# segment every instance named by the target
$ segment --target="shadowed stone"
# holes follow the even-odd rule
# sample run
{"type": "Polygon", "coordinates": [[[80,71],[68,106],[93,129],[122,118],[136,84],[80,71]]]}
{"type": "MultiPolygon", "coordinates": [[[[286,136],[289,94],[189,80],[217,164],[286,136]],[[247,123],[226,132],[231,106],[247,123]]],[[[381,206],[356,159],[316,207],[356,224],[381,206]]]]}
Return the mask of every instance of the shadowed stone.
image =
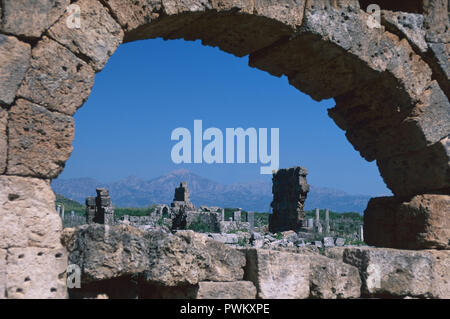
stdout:
{"type": "Polygon", "coordinates": [[[450,153],[450,137],[446,137],[439,142],[422,150],[379,160],[377,162],[380,172],[385,182],[395,195],[400,196],[407,196],[424,193],[432,191],[443,191],[450,188],[450,169],[449,165],[450,153]]]}
{"type": "Polygon", "coordinates": [[[71,115],[87,100],[94,82],[94,72],[91,67],[77,57],[66,48],[54,41],[44,37],[32,51],[31,65],[19,90],[18,95],[48,108],[48,109],[71,115]]]}
{"type": "Polygon", "coordinates": [[[9,112],[9,118],[8,129],[9,133],[8,150],[8,163],[7,174],[15,175],[54,178],[63,170],[65,161],[69,158],[73,148],[72,143],[74,135],[74,121],[72,117],[58,113],[49,111],[45,108],[22,99],[19,99],[9,112]]]}
{"type": "Polygon", "coordinates": [[[450,221],[448,214],[450,211],[450,196],[446,195],[428,195],[418,195],[409,200],[400,200],[394,197],[384,197],[371,199],[364,214],[364,233],[366,244],[382,247],[391,247],[407,249],[428,249],[432,248],[445,249],[450,249],[450,221]]]}
{"type": "MultiPolygon", "coordinates": [[[[6,255],[7,251],[3,249],[0,249],[0,300],[3,299],[5,299],[6,295],[6,255]]],[[[0,8],[1,10],[1,6],[0,8]]]]}
{"type": "Polygon", "coordinates": [[[3,9],[3,22],[0,29],[4,32],[19,36],[39,38],[44,31],[56,22],[70,4],[70,0],[23,0],[19,1],[15,0],[3,0],[3,9]]]}
{"type": "Polygon", "coordinates": [[[93,68],[97,71],[102,70],[110,56],[112,55],[118,46],[122,43],[123,35],[122,29],[119,25],[109,14],[107,10],[99,1],[86,0],[82,0],[75,3],[80,6],[81,14],[81,28],[77,29],[69,29],[66,24],[67,17],[63,16],[49,31],[49,36],[62,44],[76,54],[88,57],[93,68]]]}
{"type": "Polygon", "coordinates": [[[29,44],[21,42],[14,37],[0,34],[0,104],[11,104],[14,100],[18,89],[30,64],[31,48],[29,44]]]}

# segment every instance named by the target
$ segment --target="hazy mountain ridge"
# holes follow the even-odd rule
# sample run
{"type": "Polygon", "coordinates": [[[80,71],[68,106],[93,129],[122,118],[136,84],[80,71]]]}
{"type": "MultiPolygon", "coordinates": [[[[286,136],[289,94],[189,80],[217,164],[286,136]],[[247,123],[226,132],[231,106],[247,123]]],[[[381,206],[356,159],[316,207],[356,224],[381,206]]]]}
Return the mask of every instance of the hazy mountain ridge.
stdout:
{"type": "MultiPolygon", "coordinates": [[[[271,183],[263,181],[233,184],[229,185],[222,184],[197,175],[186,170],[178,170],[148,181],[133,177],[110,183],[103,183],[91,178],[57,179],[52,182],[52,187],[55,192],[68,198],[84,203],[86,196],[94,196],[96,187],[105,187],[109,189],[114,205],[124,207],[143,207],[156,203],[164,203],[168,204],[172,201],[175,187],[182,181],[187,181],[191,200],[196,206],[203,205],[229,207],[241,207],[246,210],[265,211],[270,211],[270,204],[272,200],[271,183]]],[[[351,195],[336,189],[311,186],[311,190],[306,201],[306,209],[309,210],[317,207],[322,208],[329,208],[334,211],[341,212],[353,211],[362,213],[365,209],[370,196],[362,195],[351,195]]]]}

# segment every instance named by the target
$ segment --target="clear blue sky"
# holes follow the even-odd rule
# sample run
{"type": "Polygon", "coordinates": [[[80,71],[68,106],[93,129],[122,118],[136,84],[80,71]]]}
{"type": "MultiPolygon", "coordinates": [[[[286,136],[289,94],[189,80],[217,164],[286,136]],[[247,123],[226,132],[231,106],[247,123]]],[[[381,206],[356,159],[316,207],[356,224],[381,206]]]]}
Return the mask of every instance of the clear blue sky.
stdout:
{"type": "Polygon", "coordinates": [[[73,152],[60,178],[92,177],[104,182],[116,181],[131,175],[146,179],[151,179],[176,169],[185,168],[205,177],[224,183],[244,182],[272,178],[259,174],[260,164],[173,164],[170,155],[174,142],[170,140],[172,130],[178,127],[185,127],[193,131],[193,120],[203,119],[203,128],[216,127],[221,129],[242,127],[280,128],[280,167],[305,166],[309,171],[308,182],[313,185],[337,188],[351,193],[373,195],[390,194],[380,176],[375,163],[369,163],[362,159],[346,139],[344,134],[327,115],[327,108],[334,107],[334,100],[329,100],[318,103],[289,85],[286,78],[276,78],[262,71],[248,67],[248,57],[238,58],[214,48],[202,46],[199,42],[188,42],[181,40],[164,41],[157,39],[135,42],[120,46],[103,71],[97,75],[91,96],[84,106],[75,114],[76,132],[73,152]]]}

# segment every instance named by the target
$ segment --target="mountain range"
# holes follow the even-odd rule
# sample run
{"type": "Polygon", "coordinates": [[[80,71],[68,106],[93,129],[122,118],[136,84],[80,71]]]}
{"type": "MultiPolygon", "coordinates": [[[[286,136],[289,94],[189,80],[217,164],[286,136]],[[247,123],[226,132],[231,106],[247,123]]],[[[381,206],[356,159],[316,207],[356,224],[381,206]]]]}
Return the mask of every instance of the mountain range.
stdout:
{"type": "MultiPolygon", "coordinates": [[[[135,177],[130,177],[113,183],[103,183],[92,178],[55,179],[51,185],[55,193],[84,204],[85,197],[95,196],[95,188],[100,187],[108,188],[114,205],[122,207],[145,207],[155,203],[162,204],[168,204],[172,202],[175,188],[183,181],[187,181],[190,194],[190,200],[197,206],[201,205],[227,207],[240,207],[246,210],[265,212],[271,211],[270,206],[272,199],[272,186],[270,181],[263,181],[232,184],[228,185],[213,181],[186,170],[178,170],[150,180],[145,180],[135,177]]],[[[306,201],[305,209],[310,210],[316,208],[327,208],[336,212],[356,212],[363,213],[371,196],[363,195],[352,195],[342,191],[330,188],[312,186],[306,201]]]]}

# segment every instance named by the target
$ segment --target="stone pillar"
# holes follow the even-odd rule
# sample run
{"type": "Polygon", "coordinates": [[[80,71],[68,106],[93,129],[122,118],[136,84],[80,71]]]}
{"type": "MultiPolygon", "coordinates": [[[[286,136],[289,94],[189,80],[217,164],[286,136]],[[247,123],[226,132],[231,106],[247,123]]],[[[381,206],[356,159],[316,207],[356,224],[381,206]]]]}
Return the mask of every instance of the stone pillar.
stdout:
{"type": "Polygon", "coordinates": [[[61,205],[58,205],[56,209],[58,215],[61,217],[61,205]]]}
{"type": "Polygon", "coordinates": [[[247,222],[248,222],[250,226],[249,227],[251,232],[253,232],[255,225],[255,213],[253,212],[247,212],[247,222]]]}
{"type": "Polygon", "coordinates": [[[328,234],[330,233],[330,222],[329,215],[329,211],[328,207],[325,211],[325,233],[328,234]]]}
{"type": "Polygon", "coordinates": [[[320,222],[320,212],[318,208],[316,208],[315,213],[314,230],[316,233],[321,234],[323,231],[322,226],[320,222]]]}
{"type": "Polygon", "coordinates": [[[274,233],[277,232],[291,230],[296,230],[303,226],[305,213],[304,212],[304,205],[309,189],[306,178],[308,172],[306,168],[298,167],[294,167],[287,169],[281,169],[274,173],[272,180],[273,184],[272,188],[273,198],[271,205],[273,212],[269,220],[269,230],[274,233]]]}
{"type": "Polygon", "coordinates": [[[61,218],[64,222],[65,214],[65,208],[63,204],[61,207],[61,218]]]}
{"type": "Polygon", "coordinates": [[[309,218],[307,221],[307,228],[309,229],[313,229],[314,227],[314,220],[313,218],[309,218]]]}
{"type": "Polygon", "coordinates": [[[96,200],[96,214],[94,220],[94,222],[101,224],[112,225],[114,224],[114,208],[111,201],[108,190],[101,188],[96,188],[97,195],[96,200]]]}
{"type": "Polygon", "coordinates": [[[220,209],[220,211],[221,221],[225,221],[225,210],[224,209],[220,209]]]}
{"type": "Polygon", "coordinates": [[[90,224],[94,223],[95,215],[96,210],[95,197],[87,197],[85,203],[86,201],[86,223],[90,224]]]}
{"type": "Polygon", "coordinates": [[[237,211],[235,211],[233,215],[233,220],[236,222],[241,222],[241,211],[239,210],[237,211]]]}
{"type": "Polygon", "coordinates": [[[364,229],[362,224],[359,229],[359,233],[358,236],[360,241],[364,242],[364,229]]]}

